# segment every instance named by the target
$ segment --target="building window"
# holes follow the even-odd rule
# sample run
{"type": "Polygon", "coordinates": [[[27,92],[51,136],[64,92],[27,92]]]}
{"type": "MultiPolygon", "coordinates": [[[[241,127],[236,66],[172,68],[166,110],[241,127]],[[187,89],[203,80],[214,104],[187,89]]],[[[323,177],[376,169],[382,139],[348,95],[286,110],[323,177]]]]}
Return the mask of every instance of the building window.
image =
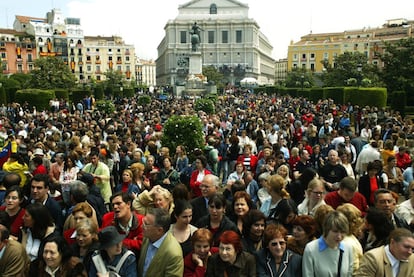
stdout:
{"type": "Polygon", "coordinates": [[[329,58],[329,54],[328,53],[324,53],[323,58],[327,60],[329,58]]]}
{"type": "Polygon", "coordinates": [[[2,52],[1,54],[1,58],[4,59],[8,58],[7,57],[5,52],[2,52]]]}
{"type": "Polygon", "coordinates": [[[28,54],[27,59],[28,62],[33,62],[32,54],[28,54]]]}
{"type": "Polygon", "coordinates": [[[208,43],[211,44],[215,43],[215,31],[208,31],[208,43]]]}
{"type": "Polygon", "coordinates": [[[302,54],[302,58],[300,59],[305,60],[306,60],[306,54],[302,54]]]}
{"type": "Polygon", "coordinates": [[[31,71],[33,70],[33,64],[29,64],[28,66],[28,70],[31,71]]]}
{"type": "Polygon", "coordinates": [[[242,43],[242,30],[236,30],[236,43],[242,43]]]}
{"type": "Polygon", "coordinates": [[[313,63],[311,63],[310,66],[311,71],[314,72],[315,70],[315,64],[313,63]]]}
{"type": "Polygon", "coordinates": [[[90,72],[91,70],[91,66],[89,64],[87,67],[87,71],[90,72]]]}
{"type": "Polygon", "coordinates": [[[101,80],[101,76],[99,75],[97,76],[96,77],[97,81],[100,81],[101,80]]]}
{"type": "Polygon", "coordinates": [[[23,69],[22,64],[18,64],[17,67],[17,71],[18,73],[22,73],[23,71],[23,69]]]}
{"type": "Polygon", "coordinates": [[[130,57],[128,56],[126,56],[125,59],[126,61],[130,61],[130,57]]]}
{"type": "Polygon", "coordinates": [[[118,71],[122,71],[122,67],[120,66],[118,66],[117,69],[118,71]]]}
{"type": "Polygon", "coordinates": [[[187,43],[187,31],[180,31],[180,43],[183,44],[187,43]]]}
{"type": "Polygon", "coordinates": [[[228,31],[222,31],[222,43],[228,43],[228,31]]]}
{"type": "Polygon", "coordinates": [[[312,53],[311,52],[310,57],[313,61],[315,59],[315,55],[316,54],[312,53]]]}
{"type": "Polygon", "coordinates": [[[211,4],[210,7],[210,14],[217,14],[217,8],[216,4],[211,4]]]}

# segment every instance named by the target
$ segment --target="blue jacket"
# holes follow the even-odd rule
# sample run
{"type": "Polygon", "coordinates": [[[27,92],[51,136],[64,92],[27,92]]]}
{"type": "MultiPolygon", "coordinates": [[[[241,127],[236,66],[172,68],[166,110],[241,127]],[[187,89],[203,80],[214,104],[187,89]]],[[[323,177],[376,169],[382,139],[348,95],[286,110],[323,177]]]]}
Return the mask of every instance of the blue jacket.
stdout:
{"type": "Polygon", "coordinates": [[[286,250],[282,258],[282,261],[277,271],[276,266],[275,260],[273,256],[267,248],[263,248],[255,254],[256,258],[256,269],[257,277],[293,277],[302,276],[302,265],[301,267],[302,260],[301,256],[290,251],[291,250],[286,250]]]}

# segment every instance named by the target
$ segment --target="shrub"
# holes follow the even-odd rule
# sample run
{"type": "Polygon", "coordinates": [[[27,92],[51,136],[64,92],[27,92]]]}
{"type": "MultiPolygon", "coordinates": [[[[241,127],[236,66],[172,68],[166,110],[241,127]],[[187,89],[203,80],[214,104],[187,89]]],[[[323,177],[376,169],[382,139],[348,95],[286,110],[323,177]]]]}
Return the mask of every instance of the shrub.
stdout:
{"type": "Polygon", "coordinates": [[[198,111],[203,111],[208,114],[213,114],[215,111],[215,109],[213,101],[209,99],[197,99],[195,103],[195,110],[198,111]]]}
{"type": "Polygon", "coordinates": [[[53,90],[31,89],[24,89],[22,90],[18,90],[16,93],[16,101],[21,104],[25,102],[26,101],[32,105],[33,106],[35,106],[38,111],[47,110],[50,108],[49,104],[50,100],[56,98],[55,94],[53,90]]]}
{"type": "Polygon", "coordinates": [[[189,153],[193,151],[196,147],[201,149],[204,145],[204,135],[202,129],[202,124],[200,119],[196,116],[182,116],[174,115],[169,118],[165,123],[163,129],[163,135],[161,140],[162,144],[169,148],[171,153],[175,151],[176,146],[180,145],[184,145],[189,153]]]}
{"type": "Polygon", "coordinates": [[[104,89],[102,85],[97,85],[94,89],[94,95],[96,100],[100,100],[104,99],[104,89]]]}
{"type": "Polygon", "coordinates": [[[151,97],[147,95],[143,95],[139,97],[137,101],[138,105],[144,106],[145,105],[149,105],[151,102],[151,97]]]}
{"type": "Polygon", "coordinates": [[[54,89],[56,98],[60,99],[69,100],[69,91],[66,89],[54,89]]]}
{"type": "Polygon", "coordinates": [[[0,86],[0,104],[2,104],[6,105],[7,103],[7,98],[5,88],[2,86],[0,86]]]}
{"type": "Polygon", "coordinates": [[[113,114],[115,110],[115,106],[113,102],[109,100],[97,100],[95,104],[97,110],[104,114],[109,115],[113,114]]]}
{"type": "Polygon", "coordinates": [[[135,92],[134,88],[124,88],[123,91],[123,96],[129,98],[133,97],[135,92]]]}

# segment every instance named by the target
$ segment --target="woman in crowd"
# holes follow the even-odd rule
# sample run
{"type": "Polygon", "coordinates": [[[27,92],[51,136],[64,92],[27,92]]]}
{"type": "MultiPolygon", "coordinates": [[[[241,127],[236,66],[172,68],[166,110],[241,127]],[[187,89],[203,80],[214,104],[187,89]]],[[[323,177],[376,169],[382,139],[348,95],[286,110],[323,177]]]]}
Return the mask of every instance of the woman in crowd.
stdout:
{"type": "Polygon", "coordinates": [[[137,194],[141,193],[144,190],[149,190],[150,188],[150,181],[149,179],[145,177],[144,173],[145,169],[145,165],[141,163],[137,162],[132,164],[131,164],[130,168],[133,174],[133,183],[135,183],[138,187],[138,192],[137,194]]]}
{"type": "Polygon", "coordinates": [[[66,220],[64,226],[64,231],[63,235],[69,245],[75,243],[76,235],[76,226],[78,222],[87,218],[91,219],[98,226],[98,222],[96,217],[96,213],[92,207],[86,202],[81,202],[77,204],[76,204],[73,209],[71,214],[66,220]]]}
{"type": "Polygon", "coordinates": [[[379,189],[380,188],[384,188],[383,179],[378,176],[379,169],[375,164],[375,162],[369,162],[367,166],[367,173],[360,177],[358,187],[358,191],[365,197],[367,202],[369,206],[374,206],[374,197],[375,191],[379,189]]]}
{"type": "Polygon", "coordinates": [[[87,273],[83,264],[78,257],[72,255],[72,251],[68,246],[65,240],[62,236],[56,234],[45,238],[44,243],[44,247],[42,253],[39,253],[39,258],[34,262],[30,264],[29,276],[45,277],[54,276],[65,276],[88,277],[87,273]]]}
{"type": "Polygon", "coordinates": [[[146,178],[150,181],[150,187],[151,187],[155,186],[156,178],[158,171],[159,173],[159,169],[155,164],[155,156],[153,155],[148,155],[147,158],[144,174],[146,178]]]}
{"type": "Polygon", "coordinates": [[[260,210],[264,213],[266,217],[274,217],[274,215],[277,209],[279,203],[282,199],[287,198],[289,197],[289,193],[284,189],[284,185],[285,181],[281,176],[277,175],[271,175],[268,179],[268,193],[270,194],[271,198],[266,199],[262,204],[260,208],[260,210]]]}
{"type": "Polygon", "coordinates": [[[8,221],[10,228],[9,227],[10,233],[10,237],[16,240],[20,234],[20,230],[23,226],[23,218],[26,210],[22,207],[24,202],[24,197],[22,189],[19,186],[15,185],[7,189],[5,195],[5,206],[0,206],[0,210],[4,210],[8,215],[9,219],[8,221]]]}
{"type": "Polygon", "coordinates": [[[70,206],[71,205],[70,200],[70,183],[73,181],[77,180],[77,175],[79,171],[79,169],[76,165],[76,156],[72,154],[69,154],[71,155],[67,155],[64,159],[64,162],[63,169],[59,176],[59,184],[61,184],[62,194],[63,200],[66,206],[70,206]]]}
{"type": "Polygon", "coordinates": [[[174,161],[175,166],[175,170],[180,173],[188,166],[189,162],[184,145],[178,145],[176,148],[176,153],[174,161]]]}
{"type": "Polygon", "coordinates": [[[232,206],[233,210],[230,216],[228,217],[234,222],[235,222],[240,232],[242,232],[243,224],[243,218],[253,207],[253,203],[251,199],[249,194],[245,191],[238,191],[233,195],[233,199],[232,206]]]}
{"type": "Polygon", "coordinates": [[[324,200],[325,187],[321,180],[317,178],[314,178],[309,182],[308,187],[306,191],[306,196],[302,203],[299,204],[298,209],[298,214],[301,215],[308,215],[313,216],[317,208],[321,206],[326,204],[324,200]]]}
{"type": "Polygon", "coordinates": [[[213,236],[209,229],[201,228],[195,231],[191,239],[193,251],[186,255],[184,259],[184,277],[201,277],[205,276],[207,265],[208,258],[213,254],[218,252],[218,247],[211,247],[213,240],[213,236]]]}
{"type": "Polygon", "coordinates": [[[244,250],[252,254],[253,254],[263,248],[263,237],[265,226],[266,218],[264,214],[260,211],[255,209],[251,209],[243,218],[242,241],[244,250]]]}
{"type": "Polygon", "coordinates": [[[235,181],[240,180],[244,181],[243,179],[245,170],[244,166],[242,162],[237,162],[235,166],[235,171],[231,173],[230,174],[227,179],[227,186],[230,187],[234,184],[235,181]]]}
{"type": "Polygon", "coordinates": [[[244,251],[239,234],[230,230],[222,233],[219,239],[219,252],[213,255],[209,258],[205,276],[210,277],[222,276],[235,277],[252,277],[256,276],[256,264],[255,257],[251,254],[244,251]]]}
{"type": "Polygon", "coordinates": [[[98,232],[98,225],[93,221],[89,217],[81,220],[77,221],[76,226],[76,241],[71,247],[73,254],[79,258],[85,266],[86,272],[89,272],[92,264],[92,256],[95,251],[99,249],[98,232]]]}
{"type": "Polygon", "coordinates": [[[171,224],[170,230],[171,234],[175,237],[180,244],[183,252],[184,257],[191,251],[192,247],[191,242],[191,238],[193,234],[198,228],[190,224],[192,217],[192,205],[188,201],[182,200],[178,200],[174,202],[175,204],[174,210],[172,216],[174,222],[176,223],[171,224]]]}
{"type": "Polygon", "coordinates": [[[179,173],[173,168],[172,159],[169,157],[163,157],[163,167],[157,175],[156,184],[162,186],[162,187],[167,189],[170,191],[180,182],[179,173]]]}
{"type": "Polygon", "coordinates": [[[52,218],[50,214],[48,209],[42,204],[38,203],[34,203],[27,206],[23,220],[24,224],[21,230],[21,237],[19,237],[19,240],[25,248],[28,255],[31,261],[33,261],[38,258],[39,250],[44,244],[45,238],[55,233],[55,226],[52,218]]]}
{"type": "Polygon", "coordinates": [[[237,135],[236,134],[232,134],[229,139],[230,145],[228,150],[229,170],[230,171],[231,171],[235,170],[235,166],[237,162],[238,157],[240,152],[239,139],[237,135]]]}
{"type": "Polygon", "coordinates": [[[360,261],[363,255],[363,249],[359,240],[362,236],[363,232],[364,221],[361,216],[361,211],[352,204],[346,203],[336,208],[336,211],[343,213],[347,217],[349,224],[349,232],[343,240],[343,243],[350,245],[352,249],[353,253],[354,267],[355,272],[359,267],[360,261]]]}
{"type": "Polygon", "coordinates": [[[257,276],[263,277],[268,276],[276,276],[293,277],[302,276],[302,270],[301,265],[302,257],[299,255],[294,253],[287,249],[286,244],[287,230],[279,225],[271,224],[266,227],[264,234],[264,243],[265,247],[256,253],[257,272],[257,276]]]}
{"type": "Polygon", "coordinates": [[[292,236],[288,238],[287,245],[288,249],[302,256],[305,248],[306,244],[315,239],[316,227],[316,223],[313,217],[306,215],[300,215],[294,219],[292,223],[293,227],[293,231],[292,236]]]}
{"type": "Polygon", "coordinates": [[[213,246],[219,246],[219,240],[220,236],[223,232],[228,230],[232,230],[239,233],[237,226],[225,215],[226,205],[226,200],[222,194],[216,194],[209,199],[208,204],[209,214],[202,217],[197,221],[196,226],[199,228],[205,228],[209,230],[213,233],[213,246]]]}
{"type": "Polygon", "coordinates": [[[145,215],[148,209],[153,207],[166,209],[170,214],[174,211],[174,206],[172,194],[166,189],[158,185],[153,187],[150,191],[145,190],[137,196],[134,194],[135,198],[132,204],[134,209],[140,214],[145,215]]]}
{"type": "Polygon", "coordinates": [[[191,175],[190,182],[190,186],[192,194],[194,198],[197,197],[201,196],[201,191],[200,186],[203,179],[205,175],[210,174],[212,174],[210,170],[206,169],[207,165],[207,158],[203,155],[198,155],[195,161],[195,168],[192,173],[191,175]]]}
{"type": "Polygon", "coordinates": [[[254,155],[254,153],[252,149],[252,145],[250,144],[245,144],[243,147],[243,154],[238,157],[237,162],[237,163],[241,162],[244,165],[245,169],[254,172],[256,172],[256,168],[258,161],[258,159],[256,155],[254,155]]]}
{"type": "MultiPolygon", "coordinates": [[[[117,273],[121,276],[136,277],[137,275],[137,263],[135,254],[124,247],[122,242],[125,236],[120,234],[117,230],[115,226],[108,226],[101,230],[98,235],[99,239],[100,246],[100,250],[97,254],[101,256],[104,265],[108,270],[108,267],[116,268],[122,257],[125,255],[126,259],[123,261],[122,265],[117,273]]],[[[97,273],[99,272],[95,262],[93,262],[89,271],[89,276],[98,276],[97,273]]]]}
{"type": "Polygon", "coordinates": [[[128,169],[125,169],[122,173],[122,179],[121,177],[122,182],[116,186],[118,187],[115,188],[115,192],[122,191],[122,192],[126,192],[130,195],[132,196],[132,194],[139,194],[141,190],[139,188],[134,182],[133,178],[133,174],[132,170],[128,169]]]}
{"type": "Polygon", "coordinates": [[[323,236],[316,240],[311,241],[306,245],[303,256],[302,267],[302,277],[327,276],[332,276],[351,277],[353,272],[353,263],[352,248],[342,242],[343,239],[349,231],[349,224],[347,218],[341,212],[333,211],[327,215],[323,227],[323,236]]]}
{"type": "Polygon", "coordinates": [[[384,212],[375,208],[371,207],[368,211],[365,217],[365,231],[364,236],[361,242],[364,252],[368,251],[374,248],[386,245],[388,237],[391,232],[394,228],[394,226],[392,222],[384,212]]]}
{"type": "Polygon", "coordinates": [[[355,179],[354,169],[353,168],[351,163],[350,162],[350,154],[347,149],[342,149],[344,150],[338,151],[338,155],[340,159],[340,164],[346,169],[347,175],[348,176],[354,179],[355,179]]]}
{"type": "Polygon", "coordinates": [[[282,199],[275,210],[275,212],[269,218],[268,216],[267,224],[272,223],[280,224],[280,225],[284,226],[285,229],[287,229],[289,235],[291,235],[293,231],[293,227],[292,223],[295,218],[297,217],[298,213],[296,203],[291,199],[282,199]]]}
{"type": "Polygon", "coordinates": [[[290,177],[290,172],[288,165],[284,164],[283,164],[279,166],[276,171],[277,174],[284,178],[285,182],[285,186],[283,187],[287,188],[291,182],[292,181],[290,177]]]}
{"type": "Polygon", "coordinates": [[[334,210],[331,205],[325,204],[327,205],[322,205],[316,209],[314,216],[314,219],[316,224],[316,228],[315,237],[319,238],[323,233],[323,224],[327,215],[334,210]]]}

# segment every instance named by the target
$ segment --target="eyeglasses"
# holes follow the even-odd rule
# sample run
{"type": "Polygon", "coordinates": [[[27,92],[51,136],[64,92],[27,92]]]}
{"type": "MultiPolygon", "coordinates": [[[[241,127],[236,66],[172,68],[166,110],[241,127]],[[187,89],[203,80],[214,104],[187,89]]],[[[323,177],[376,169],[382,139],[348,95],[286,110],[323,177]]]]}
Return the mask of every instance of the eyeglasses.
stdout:
{"type": "Polygon", "coordinates": [[[280,245],[278,246],[283,246],[287,243],[284,241],[281,241],[277,242],[271,242],[270,245],[274,247],[275,246],[280,245]]]}
{"type": "Polygon", "coordinates": [[[313,191],[311,192],[317,195],[323,195],[323,192],[313,191]]]}

